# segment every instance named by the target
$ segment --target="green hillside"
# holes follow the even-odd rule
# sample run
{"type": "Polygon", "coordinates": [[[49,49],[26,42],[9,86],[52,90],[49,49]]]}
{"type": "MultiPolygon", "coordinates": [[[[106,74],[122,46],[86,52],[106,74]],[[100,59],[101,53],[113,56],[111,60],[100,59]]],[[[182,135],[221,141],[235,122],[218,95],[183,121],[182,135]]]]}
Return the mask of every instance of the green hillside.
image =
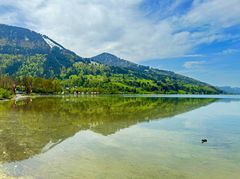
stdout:
{"type": "MultiPolygon", "coordinates": [[[[99,55],[91,58],[82,58],[46,36],[27,29],[4,25],[0,25],[0,71],[2,76],[10,77],[14,84],[21,89],[26,89],[31,88],[29,91],[44,93],[57,93],[62,91],[77,92],[88,92],[111,93],[165,93],[169,94],[173,93],[190,94],[217,94],[222,92],[211,85],[168,71],[160,70],[149,67],[136,64],[119,58],[111,54],[105,53],[99,55]]],[[[0,86],[2,89],[7,87],[0,86]]]]}

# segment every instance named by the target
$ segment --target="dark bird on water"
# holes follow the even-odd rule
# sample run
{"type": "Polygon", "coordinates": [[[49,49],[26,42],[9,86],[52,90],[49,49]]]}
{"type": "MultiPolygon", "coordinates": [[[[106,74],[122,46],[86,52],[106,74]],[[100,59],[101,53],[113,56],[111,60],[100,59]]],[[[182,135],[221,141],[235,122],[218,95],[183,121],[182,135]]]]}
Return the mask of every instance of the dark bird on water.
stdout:
{"type": "Polygon", "coordinates": [[[202,143],[208,142],[207,141],[207,139],[202,139],[202,143]]]}

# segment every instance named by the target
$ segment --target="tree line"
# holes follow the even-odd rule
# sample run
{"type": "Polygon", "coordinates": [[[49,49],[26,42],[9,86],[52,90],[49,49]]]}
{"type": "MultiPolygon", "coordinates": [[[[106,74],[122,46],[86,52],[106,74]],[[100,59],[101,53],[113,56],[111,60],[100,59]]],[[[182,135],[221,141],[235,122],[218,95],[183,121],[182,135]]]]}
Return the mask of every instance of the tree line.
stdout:
{"type": "Polygon", "coordinates": [[[29,94],[33,93],[50,94],[56,94],[62,92],[62,88],[59,80],[53,79],[46,79],[39,77],[33,78],[35,77],[30,77],[14,78],[4,75],[0,75],[0,98],[9,98],[13,95],[17,93],[24,93],[29,94]]]}

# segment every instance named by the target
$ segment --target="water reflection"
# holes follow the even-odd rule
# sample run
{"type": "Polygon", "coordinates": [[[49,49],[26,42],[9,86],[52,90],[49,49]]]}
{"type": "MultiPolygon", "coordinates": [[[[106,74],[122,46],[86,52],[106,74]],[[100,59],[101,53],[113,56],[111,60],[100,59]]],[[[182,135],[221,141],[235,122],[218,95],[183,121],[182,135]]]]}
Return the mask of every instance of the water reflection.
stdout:
{"type": "Polygon", "coordinates": [[[64,140],[72,136],[82,130],[90,130],[103,135],[110,135],[115,133],[122,129],[136,124],[142,122],[170,117],[179,114],[207,105],[217,100],[213,99],[181,98],[140,98],[130,97],[126,98],[122,97],[48,97],[44,98],[27,99],[16,102],[11,101],[2,103],[0,105],[0,162],[4,163],[25,160],[37,154],[47,151],[64,140]]]}

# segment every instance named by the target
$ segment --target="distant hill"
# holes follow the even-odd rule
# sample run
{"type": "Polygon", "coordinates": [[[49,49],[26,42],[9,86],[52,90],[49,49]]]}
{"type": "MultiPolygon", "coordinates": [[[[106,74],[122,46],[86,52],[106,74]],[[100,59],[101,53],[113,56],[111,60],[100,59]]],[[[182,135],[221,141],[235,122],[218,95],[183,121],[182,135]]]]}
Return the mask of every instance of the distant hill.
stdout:
{"type": "Polygon", "coordinates": [[[225,86],[223,87],[219,87],[219,90],[220,88],[223,92],[231,94],[240,94],[240,88],[236,87],[225,86]]]}
{"type": "Polygon", "coordinates": [[[92,61],[98,62],[108,66],[113,66],[118,67],[127,68],[135,70],[140,70],[142,71],[147,70],[150,68],[147,66],[139,65],[135,63],[119,58],[116,56],[112,54],[108,53],[106,53],[106,52],[91,58],[92,61]]]}
{"type": "Polygon", "coordinates": [[[207,84],[202,82],[185,76],[177,74],[173,72],[164,70],[160,70],[155,68],[152,68],[148,66],[139,65],[135,63],[119,58],[114,55],[107,53],[103,53],[101,54],[96,56],[89,59],[89,60],[106,65],[107,66],[118,67],[130,69],[136,71],[140,73],[144,73],[146,76],[150,75],[148,76],[152,75],[151,79],[152,78],[156,77],[157,78],[167,78],[169,77],[175,80],[180,80],[183,82],[198,85],[209,85],[207,84]]]}
{"type": "Polygon", "coordinates": [[[60,80],[62,86],[75,89],[91,91],[97,91],[107,93],[179,93],[183,94],[187,93],[192,94],[218,94],[222,91],[210,85],[194,79],[168,71],[161,70],[136,64],[126,60],[119,58],[114,55],[107,53],[103,53],[91,58],[84,58],[67,49],[47,36],[24,28],[17,27],[0,24],[0,73],[14,78],[33,77],[53,78],[60,80]]]}

